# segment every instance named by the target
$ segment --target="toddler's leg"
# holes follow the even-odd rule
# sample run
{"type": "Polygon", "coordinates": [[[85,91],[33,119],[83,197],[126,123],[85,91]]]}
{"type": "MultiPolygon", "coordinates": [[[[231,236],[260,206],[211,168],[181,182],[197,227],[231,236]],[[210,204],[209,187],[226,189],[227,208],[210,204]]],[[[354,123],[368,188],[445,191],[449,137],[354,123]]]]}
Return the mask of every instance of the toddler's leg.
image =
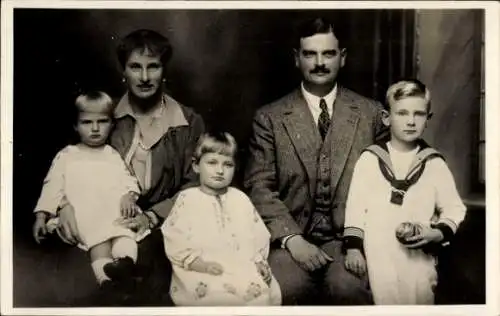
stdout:
{"type": "Polygon", "coordinates": [[[133,239],[127,236],[121,236],[112,239],[112,243],[111,252],[112,257],[116,259],[129,257],[133,260],[134,264],[137,260],[138,249],[137,242],[133,239]]]}
{"type": "Polygon", "coordinates": [[[104,271],[104,266],[107,264],[112,262],[111,253],[111,242],[108,240],[92,247],[89,251],[91,261],[91,265],[98,283],[101,284],[105,281],[110,279],[104,271]]]}
{"type": "Polygon", "coordinates": [[[135,263],[137,259],[138,246],[134,239],[124,236],[119,236],[121,237],[116,237],[111,240],[111,254],[114,259],[112,263],[107,264],[104,268],[104,270],[108,276],[112,279],[116,281],[122,281],[129,280],[136,274],[136,270],[135,263]]]}
{"type": "Polygon", "coordinates": [[[115,263],[112,257],[112,240],[108,240],[93,247],[89,250],[92,262],[92,266],[100,287],[100,291],[98,299],[98,304],[117,306],[123,306],[129,304],[133,298],[129,292],[128,288],[119,285],[114,278],[114,276],[108,272],[114,267],[115,263]]]}

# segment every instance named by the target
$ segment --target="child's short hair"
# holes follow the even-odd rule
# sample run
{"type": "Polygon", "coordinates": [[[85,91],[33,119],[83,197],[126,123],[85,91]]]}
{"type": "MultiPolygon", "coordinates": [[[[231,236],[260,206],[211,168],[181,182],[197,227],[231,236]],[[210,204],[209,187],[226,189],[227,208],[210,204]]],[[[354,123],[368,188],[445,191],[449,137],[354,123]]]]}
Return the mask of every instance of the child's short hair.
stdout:
{"type": "Polygon", "coordinates": [[[397,82],[391,85],[387,91],[386,96],[386,101],[384,107],[385,110],[389,111],[391,104],[402,99],[410,97],[420,97],[424,99],[427,105],[427,111],[430,112],[431,100],[430,92],[428,88],[420,81],[416,79],[406,79],[397,82]]]}
{"type": "Polygon", "coordinates": [[[234,159],[236,155],[237,151],[237,144],[233,136],[226,132],[207,132],[202,134],[199,139],[193,155],[193,161],[198,163],[203,155],[209,153],[218,153],[224,155],[230,156],[234,159]]]}
{"type": "Polygon", "coordinates": [[[113,117],[114,107],[114,103],[111,97],[107,93],[100,91],[88,91],[90,92],[83,93],[78,96],[75,101],[75,122],[77,122],[80,112],[94,112],[105,113],[112,117],[113,117]]]}

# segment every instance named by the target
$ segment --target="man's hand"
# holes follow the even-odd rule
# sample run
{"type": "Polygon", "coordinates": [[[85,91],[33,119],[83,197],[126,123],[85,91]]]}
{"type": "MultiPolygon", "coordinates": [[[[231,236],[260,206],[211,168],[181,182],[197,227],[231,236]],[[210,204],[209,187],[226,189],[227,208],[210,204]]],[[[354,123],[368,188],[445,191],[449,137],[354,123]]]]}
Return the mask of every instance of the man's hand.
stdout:
{"type": "Polygon", "coordinates": [[[60,224],[59,225],[58,233],[61,239],[66,243],[71,245],[75,245],[78,243],[84,244],[80,237],[78,229],[74,212],[74,208],[68,203],[59,211],[60,224]]]}
{"type": "Polygon", "coordinates": [[[37,212],[35,222],[33,226],[33,236],[35,240],[39,245],[44,238],[45,240],[45,236],[47,233],[46,220],[46,214],[42,212],[37,212]]]}
{"type": "Polygon", "coordinates": [[[289,251],[293,259],[304,269],[308,271],[313,271],[322,267],[326,265],[334,259],[328,256],[325,252],[315,245],[308,242],[300,235],[297,235],[290,238],[286,243],[286,247],[289,251]]]}
{"type": "Polygon", "coordinates": [[[366,272],[366,262],[363,255],[359,249],[348,249],[345,257],[345,261],[344,263],[347,270],[352,272],[357,275],[360,276],[364,275],[366,272]]]}
{"type": "Polygon", "coordinates": [[[430,243],[438,243],[442,241],[444,237],[442,233],[439,229],[429,227],[425,225],[422,229],[421,233],[412,237],[407,238],[408,244],[405,244],[406,247],[411,249],[420,248],[430,243]]]}

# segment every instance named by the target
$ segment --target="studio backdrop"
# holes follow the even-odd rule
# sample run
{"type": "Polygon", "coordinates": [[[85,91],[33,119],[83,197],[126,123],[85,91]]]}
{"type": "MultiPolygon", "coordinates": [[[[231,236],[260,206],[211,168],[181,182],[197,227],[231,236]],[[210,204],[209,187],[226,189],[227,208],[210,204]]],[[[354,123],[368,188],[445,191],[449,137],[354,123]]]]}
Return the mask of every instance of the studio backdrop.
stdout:
{"type": "MultiPolygon", "coordinates": [[[[293,60],[293,28],[302,19],[318,15],[331,16],[345,31],[347,50],[347,62],[341,74],[342,84],[363,95],[383,101],[385,92],[389,84],[398,78],[416,75],[415,10],[132,10],[15,9],[14,16],[14,199],[15,228],[30,227],[32,212],[45,175],[55,154],[65,145],[73,132],[68,112],[78,91],[85,89],[101,89],[118,98],[126,91],[121,81],[121,70],[115,55],[115,48],[119,38],[136,29],[145,28],[156,30],[169,38],[174,48],[173,57],[167,70],[168,77],[166,87],[173,97],[201,114],[209,128],[216,126],[232,133],[239,143],[241,158],[245,155],[253,114],[257,108],[280,97],[298,86],[300,77],[293,60]]],[[[241,169],[236,178],[236,184],[241,183],[241,169]]]]}

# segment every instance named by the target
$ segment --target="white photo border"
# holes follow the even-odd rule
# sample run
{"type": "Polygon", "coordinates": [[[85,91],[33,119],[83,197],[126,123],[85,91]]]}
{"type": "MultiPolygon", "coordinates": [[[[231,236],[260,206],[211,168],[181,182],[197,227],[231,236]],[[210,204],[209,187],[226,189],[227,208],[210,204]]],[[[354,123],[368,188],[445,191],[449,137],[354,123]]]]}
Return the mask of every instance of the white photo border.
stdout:
{"type": "Polygon", "coordinates": [[[500,315],[500,294],[498,287],[500,280],[499,241],[500,213],[499,200],[500,185],[499,126],[499,88],[500,7],[497,2],[467,1],[459,2],[449,1],[282,1],[119,1],[4,0],[1,5],[1,120],[1,191],[0,195],[1,207],[1,232],[0,236],[1,246],[1,308],[0,313],[6,315],[127,315],[279,315],[500,315]],[[286,307],[194,308],[173,307],[157,308],[135,307],[119,308],[13,308],[12,198],[13,138],[13,8],[61,8],[157,9],[327,9],[485,9],[485,68],[486,112],[490,114],[486,116],[486,136],[488,140],[486,146],[486,203],[488,211],[486,215],[486,304],[474,306],[457,305],[416,307],[391,306],[347,307],[286,307]]]}

